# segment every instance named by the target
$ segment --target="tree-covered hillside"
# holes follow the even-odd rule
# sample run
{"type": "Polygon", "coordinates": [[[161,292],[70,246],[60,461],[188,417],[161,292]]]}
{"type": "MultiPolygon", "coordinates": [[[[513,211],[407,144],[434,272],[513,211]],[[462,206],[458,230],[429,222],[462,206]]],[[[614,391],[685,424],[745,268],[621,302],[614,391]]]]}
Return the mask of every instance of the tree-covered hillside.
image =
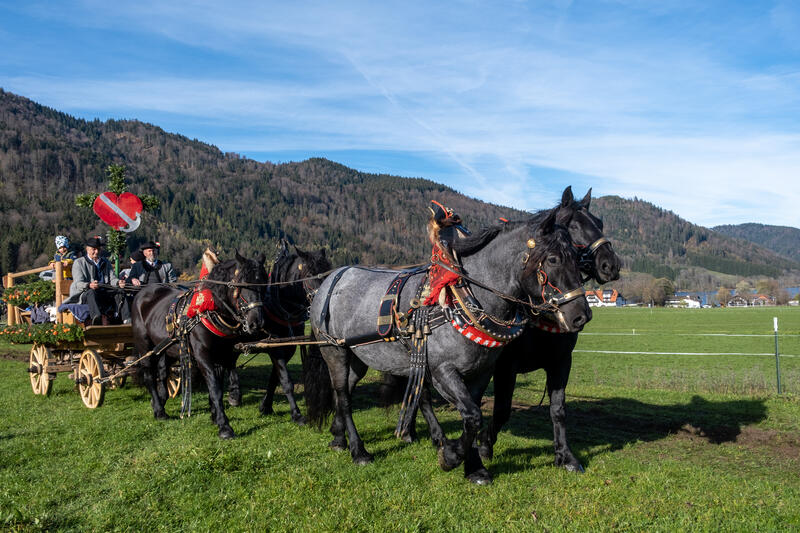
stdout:
{"type": "MultiPolygon", "coordinates": [[[[105,170],[110,163],[126,165],[130,192],[156,195],[161,201],[160,211],[145,215],[142,227],[131,235],[130,249],[147,239],[161,240],[164,257],[172,261],[178,269],[193,272],[204,246],[211,244],[226,254],[238,247],[245,255],[263,251],[271,257],[274,243],[284,235],[304,248],[326,247],[334,263],[399,264],[423,261],[430,249],[424,231],[428,202],[433,199],[455,208],[473,229],[495,223],[498,217],[520,219],[525,213],[472,199],[426,179],[361,173],[325,159],[279,164],[257,162],[135,120],[89,121],[78,119],[0,89],[0,270],[4,272],[45,264],[54,251],[53,236],[66,233],[78,244],[88,235],[106,230],[90,209],[76,207],[77,194],[103,192],[107,182],[105,170]]],[[[610,196],[593,199],[592,211],[604,218],[607,233],[624,262],[624,269],[670,279],[679,287],[717,288],[724,276],[774,277],[798,276],[800,264],[757,245],[697,226],[647,202],[610,196]]]]}
{"type": "Polygon", "coordinates": [[[800,229],[792,227],[767,225],[754,223],[747,223],[743,224],[715,226],[713,230],[725,236],[743,239],[774,251],[779,254],[800,261],[800,229]]]}

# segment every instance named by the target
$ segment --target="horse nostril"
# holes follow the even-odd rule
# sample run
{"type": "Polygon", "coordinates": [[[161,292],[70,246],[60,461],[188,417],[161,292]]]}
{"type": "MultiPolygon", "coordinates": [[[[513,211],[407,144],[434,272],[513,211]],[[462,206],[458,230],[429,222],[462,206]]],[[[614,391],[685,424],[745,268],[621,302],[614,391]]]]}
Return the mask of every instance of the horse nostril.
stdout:
{"type": "Polygon", "coordinates": [[[578,328],[582,326],[586,323],[586,317],[584,314],[580,314],[573,319],[573,327],[578,328]]]}

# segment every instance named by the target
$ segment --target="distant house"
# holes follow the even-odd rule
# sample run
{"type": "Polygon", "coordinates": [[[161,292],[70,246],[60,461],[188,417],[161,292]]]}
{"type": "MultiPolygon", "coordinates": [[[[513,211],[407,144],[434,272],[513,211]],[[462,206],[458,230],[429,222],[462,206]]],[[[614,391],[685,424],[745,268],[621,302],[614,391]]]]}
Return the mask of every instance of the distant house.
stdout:
{"type": "Polygon", "coordinates": [[[697,296],[677,296],[667,299],[665,302],[665,307],[684,308],[701,308],[701,298],[697,296]]]}
{"type": "Polygon", "coordinates": [[[775,305],[774,299],[766,295],[761,294],[757,294],[752,297],[750,304],[752,306],[771,306],[775,305]]]}
{"type": "Polygon", "coordinates": [[[763,294],[753,294],[744,296],[737,295],[732,297],[727,303],[728,307],[737,307],[760,306],[772,306],[776,305],[775,299],[763,294]]]}
{"type": "Polygon", "coordinates": [[[585,295],[588,303],[590,306],[594,307],[617,306],[621,299],[617,290],[613,289],[600,289],[593,291],[586,291],[585,295]]]}
{"type": "Polygon", "coordinates": [[[727,307],[745,307],[749,306],[749,300],[742,296],[736,295],[731,298],[727,303],[727,307]]]}

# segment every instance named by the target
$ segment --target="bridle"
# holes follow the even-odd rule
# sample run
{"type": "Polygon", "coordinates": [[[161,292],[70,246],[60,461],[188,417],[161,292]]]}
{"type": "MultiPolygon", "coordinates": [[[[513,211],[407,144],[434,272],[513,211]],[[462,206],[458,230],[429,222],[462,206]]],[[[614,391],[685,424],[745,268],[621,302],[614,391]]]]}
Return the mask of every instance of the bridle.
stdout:
{"type": "Polygon", "coordinates": [[[256,332],[249,326],[246,315],[250,311],[257,308],[263,308],[264,304],[261,300],[256,300],[248,301],[242,294],[241,288],[248,285],[243,283],[238,278],[240,272],[238,268],[234,273],[234,279],[226,285],[233,288],[232,299],[235,307],[231,307],[225,298],[221,299],[221,304],[237,323],[234,325],[224,324],[234,330],[241,327],[245,334],[250,334],[256,332]]]}
{"type": "Polygon", "coordinates": [[[597,272],[595,264],[595,256],[597,249],[606,244],[611,244],[609,239],[605,237],[600,237],[592,243],[588,245],[580,245],[573,243],[573,244],[578,250],[578,265],[581,272],[581,281],[584,283],[596,276],[597,272]]]}
{"type": "MultiPolygon", "coordinates": [[[[307,319],[311,302],[318,289],[313,287],[310,282],[311,278],[306,277],[302,279],[283,282],[280,284],[269,283],[266,295],[266,300],[264,308],[269,318],[280,325],[288,327],[297,327],[304,323],[307,319]],[[304,304],[296,304],[298,309],[292,310],[287,309],[282,303],[280,296],[280,287],[284,284],[294,284],[300,283],[306,299],[304,304]]],[[[291,272],[295,270],[302,271],[305,264],[299,256],[292,263],[287,271],[291,272]],[[295,264],[299,258],[301,261],[296,267],[295,264]]],[[[275,262],[272,267],[268,276],[270,283],[274,270],[275,262]]]]}

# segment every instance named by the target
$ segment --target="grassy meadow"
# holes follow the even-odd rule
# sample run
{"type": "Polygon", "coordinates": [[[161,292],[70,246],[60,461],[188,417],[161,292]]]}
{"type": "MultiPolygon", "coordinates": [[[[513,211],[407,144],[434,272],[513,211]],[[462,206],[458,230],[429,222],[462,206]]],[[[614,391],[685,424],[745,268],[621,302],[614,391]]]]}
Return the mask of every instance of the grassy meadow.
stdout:
{"type": "MultiPolygon", "coordinates": [[[[227,411],[238,438],[220,442],[210,419],[205,391],[195,389],[192,418],[154,421],[146,391],[134,385],[106,392],[105,404],[94,412],[84,408],[72,383],[61,373],[49,397],[33,396],[23,362],[9,358],[8,354],[26,355],[29,347],[0,345],[0,378],[0,529],[15,531],[60,530],[339,531],[587,531],[591,530],[712,531],[783,531],[800,529],[800,308],[766,309],[597,309],[576,349],[567,397],[569,438],[572,449],[587,469],[583,476],[553,467],[552,431],[546,401],[539,407],[545,377],[541,371],[519,377],[512,420],[499,436],[494,459],[486,463],[496,480],[490,487],[474,487],[463,479],[461,471],[441,472],[429,441],[404,445],[392,436],[398,410],[375,406],[378,375],[372,371],[356,391],[354,419],[376,462],[355,468],[348,454],[328,450],[329,434],[291,423],[285,398],[278,396],[275,416],[261,417],[257,410],[269,370],[268,358],[260,355],[242,371],[244,405],[227,411]],[[779,316],[781,365],[785,394],[776,395],[772,316],[779,316]]],[[[439,402],[437,411],[451,438],[461,430],[455,410],[439,402]]],[[[179,402],[173,399],[167,406],[171,416],[179,412],[179,402]]],[[[299,359],[290,369],[299,381],[299,359]]],[[[491,389],[483,411],[490,415],[491,389]]],[[[420,436],[428,434],[420,419],[420,436]]]]}

